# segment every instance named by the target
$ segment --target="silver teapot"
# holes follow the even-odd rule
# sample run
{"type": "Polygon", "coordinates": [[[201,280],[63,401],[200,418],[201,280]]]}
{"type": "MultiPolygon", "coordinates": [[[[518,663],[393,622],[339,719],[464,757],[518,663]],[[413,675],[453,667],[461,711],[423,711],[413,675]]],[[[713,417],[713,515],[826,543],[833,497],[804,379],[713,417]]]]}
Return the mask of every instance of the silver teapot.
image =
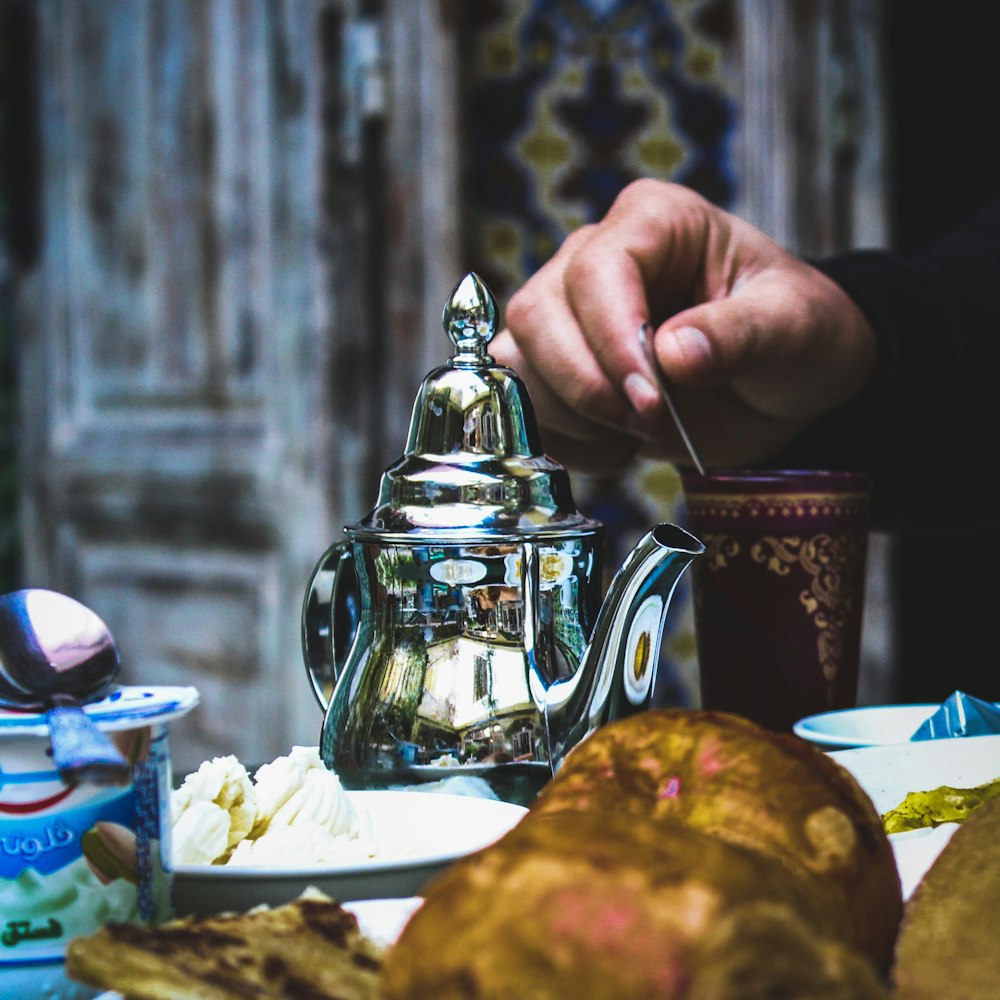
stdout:
{"type": "Polygon", "coordinates": [[[576,510],[566,470],[543,452],[530,400],[521,379],[486,353],[497,328],[497,303],[481,279],[471,272],[456,286],[445,307],[442,322],[456,349],[449,362],[426,375],[415,400],[405,454],[383,473],[376,507],[321,556],[307,585],[302,616],[303,653],[313,689],[325,713],[320,740],[321,756],[349,788],[378,788],[466,775],[484,778],[501,798],[528,802],[558,768],[568,750],[601,724],[648,708],[654,688],[662,629],[674,587],[703,544],[678,526],[661,522],[641,539],[616,574],[602,603],[602,525],[576,510]]]}

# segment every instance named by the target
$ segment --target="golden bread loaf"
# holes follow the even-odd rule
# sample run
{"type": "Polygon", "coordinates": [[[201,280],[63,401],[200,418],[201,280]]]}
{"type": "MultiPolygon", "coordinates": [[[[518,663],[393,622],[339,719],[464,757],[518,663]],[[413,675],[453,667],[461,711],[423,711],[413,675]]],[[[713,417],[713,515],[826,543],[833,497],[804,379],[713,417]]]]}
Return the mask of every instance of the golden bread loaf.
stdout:
{"type": "Polygon", "coordinates": [[[886,978],[902,907],[898,872],[878,813],[851,775],[813,747],[729,715],[702,711],[652,710],[602,727],[576,747],[517,827],[492,846],[458,863],[426,887],[424,901],[386,957],[383,972],[384,1000],[497,1000],[515,995],[536,998],[734,1000],[865,1000],[886,997],[886,978]]]}
{"type": "Polygon", "coordinates": [[[642,824],[620,813],[562,811],[527,819],[495,845],[453,866],[436,880],[385,960],[382,986],[385,1000],[492,1000],[528,995],[536,1000],[650,1000],[656,998],[814,997],[826,1000],[885,1000],[886,994],[871,965],[844,942],[851,936],[843,914],[827,907],[811,883],[790,876],[787,869],[772,858],[676,823],[642,824]],[[749,974],[756,993],[743,991],[749,974]]]}
{"type": "Polygon", "coordinates": [[[798,874],[813,879],[831,907],[843,909],[854,931],[853,939],[883,973],[888,970],[902,910],[902,895],[897,866],[878,811],[852,775],[819,749],[795,736],[775,733],[738,716],[719,712],[668,709],[647,711],[597,730],[569,754],[563,767],[534,802],[532,813],[567,810],[623,811],[641,823],[674,820],[726,840],[775,856],[798,874]]]}

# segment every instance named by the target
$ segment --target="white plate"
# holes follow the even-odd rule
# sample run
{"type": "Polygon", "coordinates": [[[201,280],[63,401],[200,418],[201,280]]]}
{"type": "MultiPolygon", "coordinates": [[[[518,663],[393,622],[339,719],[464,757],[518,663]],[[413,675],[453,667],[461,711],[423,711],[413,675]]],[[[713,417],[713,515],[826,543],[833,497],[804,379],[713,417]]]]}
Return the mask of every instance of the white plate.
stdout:
{"type": "MultiPolygon", "coordinates": [[[[883,814],[900,803],[909,792],[931,790],[946,784],[955,787],[974,787],[1000,777],[1000,734],[902,743],[892,746],[871,746],[830,752],[829,756],[851,772],[871,799],[877,810],[883,814]]],[[[904,898],[909,896],[956,829],[958,824],[946,824],[937,827],[890,835],[902,883],[904,898]]]]}
{"type": "Polygon", "coordinates": [[[792,730],[798,736],[826,749],[838,749],[902,743],[909,741],[916,730],[941,705],[937,704],[915,704],[911,705],[881,705],[821,713],[804,718],[795,723],[792,730]]]}
{"type": "Polygon", "coordinates": [[[389,946],[395,942],[409,918],[424,901],[422,897],[361,900],[345,903],[344,908],[355,915],[362,933],[370,939],[385,946],[389,946]]]}
{"type": "Polygon", "coordinates": [[[513,827],[527,811],[524,807],[501,801],[470,796],[406,790],[348,792],[351,798],[370,815],[381,855],[368,861],[310,867],[282,868],[199,865],[178,865],[174,877],[174,904],[177,915],[218,913],[226,910],[243,911],[259,904],[279,905],[295,898],[309,885],[340,901],[418,896],[424,884],[458,858],[489,845],[513,827]]]}

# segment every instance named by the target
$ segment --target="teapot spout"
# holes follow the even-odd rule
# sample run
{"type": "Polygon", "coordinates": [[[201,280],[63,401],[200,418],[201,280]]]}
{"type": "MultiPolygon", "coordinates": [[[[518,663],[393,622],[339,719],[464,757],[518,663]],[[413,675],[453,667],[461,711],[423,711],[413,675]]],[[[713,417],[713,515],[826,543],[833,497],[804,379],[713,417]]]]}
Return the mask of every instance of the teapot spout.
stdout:
{"type": "Polygon", "coordinates": [[[663,627],[675,587],[692,560],[704,551],[704,545],[690,533],[671,523],[656,524],[635,546],[613,578],[600,611],[590,642],[575,674],[550,686],[545,693],[545,723],[553,772],[558,770],[567,752],[599,726],[649,708],[654,691],[663,627]]]}

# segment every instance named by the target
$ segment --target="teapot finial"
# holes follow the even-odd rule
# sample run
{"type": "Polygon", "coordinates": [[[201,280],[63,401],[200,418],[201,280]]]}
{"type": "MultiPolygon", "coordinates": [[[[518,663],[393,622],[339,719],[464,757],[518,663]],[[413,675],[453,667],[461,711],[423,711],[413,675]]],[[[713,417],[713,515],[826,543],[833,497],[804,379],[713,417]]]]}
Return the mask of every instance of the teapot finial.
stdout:
{"type": "Polygon", "coordinates": [[[453,360],[477,365],[492,364],[493,360],[487,353],[486,348],[495,335],[498,309],[494,296],[479,276],[470,271],[454,288],[445,305],[442,318],[445,329],[458,350],[453,360]]]}

